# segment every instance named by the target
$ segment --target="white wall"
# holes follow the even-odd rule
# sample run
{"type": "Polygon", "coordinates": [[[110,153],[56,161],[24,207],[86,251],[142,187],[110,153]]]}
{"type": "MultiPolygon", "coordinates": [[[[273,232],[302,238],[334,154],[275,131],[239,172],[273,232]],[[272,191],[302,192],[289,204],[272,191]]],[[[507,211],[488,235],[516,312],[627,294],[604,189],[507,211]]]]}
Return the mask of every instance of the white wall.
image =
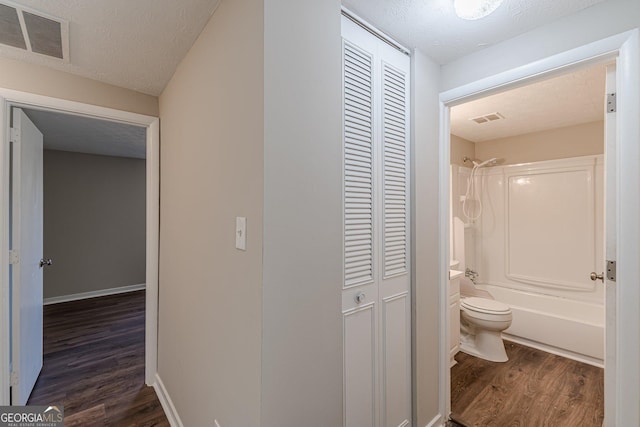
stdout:
{"type": "Polygon", "coordinates": [[[342,325],[341,318],[342,249],[341,43],[340,1],[265,0],[264,44],[265,48],[264,219],[263,341],[262,352],[262,427],[335,427],[342,426],[342,325]]]}
{"type": "Polygon", "coordinates": [[[160,97],[161,135],[161,177],[158,372],[185,426],[212,426],[215,417],[223,427],[260,425],[262,304],[263,132],[264,111],[263,104],[263,0],[223,0],[160,97]],[[235,250],[235,216],[247,217],[247,251],[235,250]]]}
{"type": "Polygon", "coordinates": [[[636,0],[608,0],[523,34],[461,58],[443,66],[440,87],[443,92],[459,86],[557,54],[640,26],[640,2],[636,0]]]}
{"type": "Polygon", "coordinates": [[[438,415],[440,398],[438,390],[440,376],[439,369],[439,352],[438,348],[440,315],[438,274],[440,262],[438,258],[439,238],[439,212],[438,203],[439,181],[439,118],[438,85],[440,77],[440,67],[419,51],[415,50],[412,57],[412,95],[413,151],[411,156],[413,160],[412,171],[413,198],[412,225],[412,255],[414,300],[413,357],[414,376],[413,393],[414,418],[417,426],[422,427],[428,424],[438,415]]]}

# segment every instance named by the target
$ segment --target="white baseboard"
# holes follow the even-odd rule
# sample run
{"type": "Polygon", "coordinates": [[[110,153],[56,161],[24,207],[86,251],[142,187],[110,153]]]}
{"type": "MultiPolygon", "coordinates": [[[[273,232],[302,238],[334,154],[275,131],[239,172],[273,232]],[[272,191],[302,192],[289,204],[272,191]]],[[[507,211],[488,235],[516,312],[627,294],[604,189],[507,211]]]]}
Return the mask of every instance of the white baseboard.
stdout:
{"type": "Polygon", "coordinates": [[[146,288],[146,283],[132,285],[93,291],[73,294],[47,298],[42,301],[44,305],[54,304],[73,301],[86,299],[117,294],[138,291],[146,288]]]}
{"type": "Polygon", "coordinates": [[[155,378],[155,382],[153,385],[162,407],[169,422],[172,427],[184,427],[184,426],[169,395],[159,375],[156,372],[155,378]]]}
{"type": "Polygon", "coordinates": [[[435,416],[425,427],[440,427],[444,426],[444,423],[443,423],[441,414],[439,414],[435,416]]]}

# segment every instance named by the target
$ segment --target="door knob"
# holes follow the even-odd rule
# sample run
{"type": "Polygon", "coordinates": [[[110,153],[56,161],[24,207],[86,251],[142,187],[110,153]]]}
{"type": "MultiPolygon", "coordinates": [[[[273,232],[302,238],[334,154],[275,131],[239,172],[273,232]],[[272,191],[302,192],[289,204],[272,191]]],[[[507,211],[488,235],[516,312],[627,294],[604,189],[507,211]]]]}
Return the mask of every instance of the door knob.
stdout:
{"type": "Polygon", "coordinates": [[[591,272],[590,277],[590,278],[592,281],[601,280],[604,284],[604,273],[598,274],[595,272],[591,272]]]}
{"type": "Polygon", "coordinates": [[[46,265],[48,266],[52,265],[52,260],[50,259],[41,259],[39,263],[40,268],[41,268],[46,265]]]}

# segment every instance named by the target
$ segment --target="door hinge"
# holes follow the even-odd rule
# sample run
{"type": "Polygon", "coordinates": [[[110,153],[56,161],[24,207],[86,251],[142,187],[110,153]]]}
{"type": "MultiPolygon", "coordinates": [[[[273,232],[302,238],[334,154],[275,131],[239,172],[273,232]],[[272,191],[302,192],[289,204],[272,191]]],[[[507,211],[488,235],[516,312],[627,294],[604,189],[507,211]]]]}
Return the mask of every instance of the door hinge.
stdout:
{"type": "Polygon", "coordinates": [[[20,132],[19,128],[10,128],[10,142],[14,143],[18,143],[20,139],[20,132]]]}
{"type": "Polygon", "coordinates": [[[18,386],[19,374],[17,371],[12,371],[10,375],[10,386],[18,386]]]}
{"type": "Polygon", "coordinates": [[[617,264],[615,260],[613,261],[607,260],[606,265],[606,276],[607,280],[615,282],[616,281],[617,269],[617,264]]]}
{"type": "Polygon", "coordinates": [[[608,94],[607,95],[607,113],[613,113],[617,111],[617,108],[616,93],[610,93],[608,94]]]}
{"type": "Polygon", "coordinates": [[[19,255],[17,251],[15,250],[10,250],[9,253],[9,264],[13,265],[14,264],[18,264],[20,261],[19,255]]]}

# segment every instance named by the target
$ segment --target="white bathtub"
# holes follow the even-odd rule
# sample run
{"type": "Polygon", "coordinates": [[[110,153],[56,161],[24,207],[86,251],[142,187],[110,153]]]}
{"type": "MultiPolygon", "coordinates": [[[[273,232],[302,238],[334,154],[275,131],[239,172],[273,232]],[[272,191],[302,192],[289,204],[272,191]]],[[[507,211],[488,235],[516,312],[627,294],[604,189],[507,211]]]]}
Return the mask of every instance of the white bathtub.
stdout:
{"type": "Polygon", "coordinates": [[[605,312],[603,305],[569,300],[562,298],[536,294],[493,285],[482,284],[477,287],[489,291],[495,299],[510,306],[513,313],[513,321],[511,327],[502,334],[505,339],[600,367],[604,367],[604,334],[605,312]]]}

